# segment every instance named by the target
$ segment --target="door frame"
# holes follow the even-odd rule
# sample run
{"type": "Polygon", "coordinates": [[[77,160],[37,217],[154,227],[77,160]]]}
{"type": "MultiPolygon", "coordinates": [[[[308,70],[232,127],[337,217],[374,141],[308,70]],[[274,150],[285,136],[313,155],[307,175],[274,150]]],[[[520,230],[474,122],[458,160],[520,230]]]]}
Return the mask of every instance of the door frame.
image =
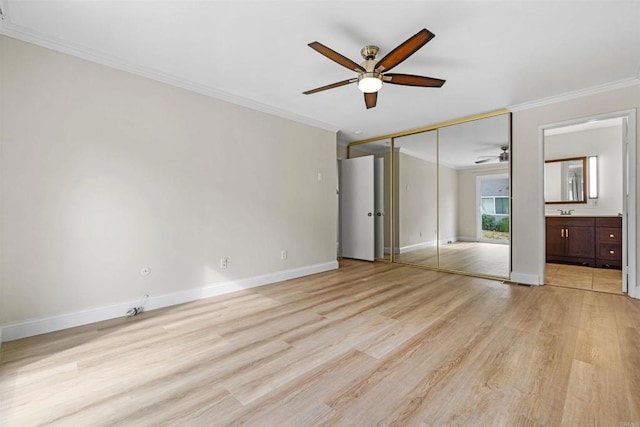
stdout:
{"type": "MultiPolygon", "coordinates": [[[[628,165],[626,178],[628,185],[627,191],[628,197],[623,197],[623,236],[626,243],[626,253],[627,265],[623,267],[621,274],[627,273],[627,294],[633,298],[640,299],[640,291],[636,279],[637,249],[636,234],[637,214],[636,210],[637,166],[636,148],[637,144],[636,117],[636,109],[628,109],[614,112],[592,115],[575,119],[542,125],[539,128],[539,136],[538,153],[540,168],[540,196],[542,200],[542,210],[539,222],[539,230],[545,230],[544,176],[544,134],[545,130],[579,124],[594,120],[602,120],[616,118],[627,118],[626,136],[623,129],[623,163],[628,159],[628,165]],[[626,140],[626,146],[627,158],[624,157],[626,140]]],[[[539,255],[540,264],[539,271],[540,284],[544,285],[546,257],[546,238],[543,232],[540,240],[539,255]]]]}

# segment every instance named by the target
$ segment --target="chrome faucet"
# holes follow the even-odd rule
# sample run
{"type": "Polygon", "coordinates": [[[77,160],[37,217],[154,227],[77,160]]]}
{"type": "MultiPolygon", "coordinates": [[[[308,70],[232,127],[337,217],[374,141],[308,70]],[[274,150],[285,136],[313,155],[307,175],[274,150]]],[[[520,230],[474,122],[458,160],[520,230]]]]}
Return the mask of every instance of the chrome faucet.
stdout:
{"type": "Polygon", "coordinates": [[[575,210],[573,209],[572,209],[565,211],[561,209],[557,209],[560,213],[560,215],[571,215],[571,213],[575,210]]]}

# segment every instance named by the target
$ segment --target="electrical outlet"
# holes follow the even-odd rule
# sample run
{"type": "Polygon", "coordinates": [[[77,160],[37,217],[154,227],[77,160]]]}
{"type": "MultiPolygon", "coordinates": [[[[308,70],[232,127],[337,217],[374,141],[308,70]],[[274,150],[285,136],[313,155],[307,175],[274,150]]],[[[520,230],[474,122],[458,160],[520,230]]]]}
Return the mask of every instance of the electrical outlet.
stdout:
{"type": "Polygon", "coordinates": [[[286,260],[287,258],[287,250],[282,250],[281,253],[281,260],[286,260]]]}
{"type": "Polygon", "coordinates": [[[222,269],[226,269],[228,268],[229,260],[228,258],[224,257],[220,259],[220,268],[222,269]]]}

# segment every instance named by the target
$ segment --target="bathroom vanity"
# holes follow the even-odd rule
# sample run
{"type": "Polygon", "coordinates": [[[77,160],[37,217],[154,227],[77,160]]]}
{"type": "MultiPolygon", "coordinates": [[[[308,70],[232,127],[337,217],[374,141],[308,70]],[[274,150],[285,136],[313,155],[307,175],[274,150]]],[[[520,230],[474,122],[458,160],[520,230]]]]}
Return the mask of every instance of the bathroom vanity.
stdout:
{"type": "Polygon", "coordinates": [[[546,217],[546,262],[572,264],[602,268],[611,268],[622,269],[622,218],[618,216],[609,217],[595,216],[550,216],[546,217]]]}

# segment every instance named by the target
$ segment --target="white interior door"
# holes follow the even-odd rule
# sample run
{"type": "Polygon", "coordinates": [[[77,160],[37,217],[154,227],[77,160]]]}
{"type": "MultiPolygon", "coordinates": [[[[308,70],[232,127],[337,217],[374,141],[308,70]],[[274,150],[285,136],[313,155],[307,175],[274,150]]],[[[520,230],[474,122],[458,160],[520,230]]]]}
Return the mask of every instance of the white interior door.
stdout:
{"type": "Polygon", "coordinates": [[[374,165],[374,173],[375,177],[374,186],[375,222],[375,233],[374,237],[375,245],[375,258],[384,258],[384,179],[384,158],[376,158],[374,165]]]}
{"type": "Polygon", "coordinates": [[[374,248],[374,156],[365,156],[351,159],[341,160],[340,164],[341,180],[341,187],[340,191],[341,205],[342,257],[351,258],[373,261],[375,253],[374,248]]]}

